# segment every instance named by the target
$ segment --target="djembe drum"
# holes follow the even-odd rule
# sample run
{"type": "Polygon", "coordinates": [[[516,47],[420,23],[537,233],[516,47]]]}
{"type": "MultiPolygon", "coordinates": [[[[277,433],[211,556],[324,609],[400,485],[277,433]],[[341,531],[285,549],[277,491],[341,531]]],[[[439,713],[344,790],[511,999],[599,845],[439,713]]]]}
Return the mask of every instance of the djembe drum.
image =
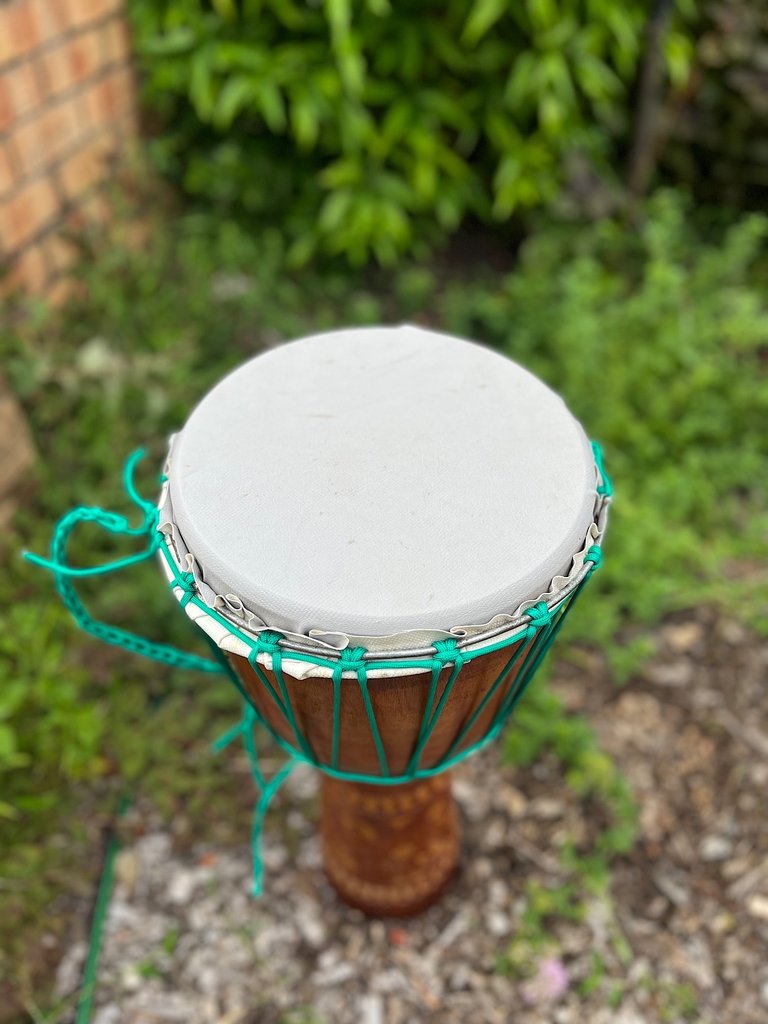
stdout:
{"type": "MultiPolygon", "coordinates": [[[[170,445],[161,500],[145,517],[173,592],[186,612],[204,632],[245,700],[244,739],[254,757],[253,725],[260,723],[291,756],[321,769],[321,833],[326,874],[344,901],[373,914],[410,915],[428,906],[448,883],[458,863],[459,833],[448,769],[499,733],[531,679],[583,584],[599,564],[610,487],[598,452],[559,397],[521,366],[477,344],[409,326],[340,331],[308,337],[266,352],[235,370],[204,397],[170,445]]],[[[275,786],[256,774],[266,797],[257,811],[257,831],[275,786]]],[[[63,540],[54,551],[54,571],[65,563],[63,540]]]]}

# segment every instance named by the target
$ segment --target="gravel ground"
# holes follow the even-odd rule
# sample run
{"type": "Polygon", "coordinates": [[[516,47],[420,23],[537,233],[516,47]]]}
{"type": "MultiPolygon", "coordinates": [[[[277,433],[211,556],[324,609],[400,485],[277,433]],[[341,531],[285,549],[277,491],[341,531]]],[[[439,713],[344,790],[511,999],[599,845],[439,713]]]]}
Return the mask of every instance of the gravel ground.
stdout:
{"type": "MultiPolygon", "coordinates": [[[[283,790],[268,820],[265,846],[266,894],[259,903],[249,898],[249,847],[185,846],[144,807],[135,808],[127,830],[134,835],[119,857],[98,981],[94,1024],[415,1024],[426,1022],[632,1024],[685,1021],[749,1024],[768,1021],[768,839],[765,822],[765,793],[768,780],[768,712],[765,688],[768,644],[703,610],[662,628],[657,658],[623,690],[612,685],[597,655],[558,665],[555,686],[570,708],[586,715],[623,771],[640,805],[640,836],[634,852],[614,864],[610,893],[583,896],[587,909],[583,920],[552,919],[546,944],[530,949],[524,972],[505,970],[505,958],[522,933],[527,881],[553,887],[568,881],[555,852],[567,837],[581,841],[595,831],[594,808],[571,793],[554,758],[545,757],[530,769],[506,767],[495,750],[476,757],[455,773],[455,787],[465,828],[463,872],[438,905],[414,921],[372,921],[338,903],[322,874],[312,818],[316,780],[310,771],[298,770],[283,790]]],[[[56,987],[64,995],[78,987],[85,946],[75,942],[60,965],[56,987]]]]}

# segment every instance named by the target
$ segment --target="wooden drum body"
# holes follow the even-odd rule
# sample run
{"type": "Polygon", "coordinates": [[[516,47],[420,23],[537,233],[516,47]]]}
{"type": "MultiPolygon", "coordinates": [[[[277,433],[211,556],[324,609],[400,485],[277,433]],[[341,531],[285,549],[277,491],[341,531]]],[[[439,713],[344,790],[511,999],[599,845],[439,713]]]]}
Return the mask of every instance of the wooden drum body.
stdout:
{"type": "Polygon", "coordinates": [[[207,633],[256,718],[287,751],[322,771],[320,828],[327,876],[344,900],[372,914],[409,915],[429,906],[450,880],[458,862],[459,830],[448,769],[499,732],[516,705],[583,584],[599,564],[609,489],[598,453],[556,394],[510,360],[465,341],[410,327],[337,332],[301,340],[258,357],[226,378],[203,399],[171,446],[160,510],[165,573],[186,613],[207,633]]]}

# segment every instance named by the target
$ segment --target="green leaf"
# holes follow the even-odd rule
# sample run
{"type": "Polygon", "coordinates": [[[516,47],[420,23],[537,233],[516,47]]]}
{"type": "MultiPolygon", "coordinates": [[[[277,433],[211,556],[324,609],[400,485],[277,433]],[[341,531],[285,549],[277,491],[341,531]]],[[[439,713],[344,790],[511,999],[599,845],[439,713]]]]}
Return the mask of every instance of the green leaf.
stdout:
{"type": "Polygon", "coordinates": [[[320,112],[315,100],[310,93],[302,90],[294,92],[289,103],[289,114],[292,132],[299,146],[304,149],[312,149],[317,142],[320,130],[320,112]]]}
{"type": "Polygon", "coordinates": [[[190,74],[190,98],[200,119],[205,122],[210,122],[213,112],[215,95],[212,75],[214,51],[212,46],[206,45],[197,51],[192,58],[190,74]]]}
{"type": "Polygon", "coordinates": [[[665,44],[665,55],[670,81],[675,88],[682,89],[688,83],[694,58],[694,45],[692,40],[686,35],[680,32],[670,31],[667,36],[665,44]]]}
{"type": "Polygon", "coordinates": [[[507,10],[508,0],[473,0],[471,9],[464,26],[461,37],[462,42],[467,45],[474,46],[480,41],[507,10]]]}
{"type": "Polygon", "coordinates": [[[229,128],[236,117],[240,112],[253,106],[256,92],[253,80],[243,75],[236,75],[227,79],[217,97],[212,117],[212,121],[219,130],[229,128]]]}
{"type": "Polygon", "coordinates": [[[164,57],[181,55],[190,51],[197,41],[197,35],[191,26],[181,25],[160,35],[142,38],[139,45],[139,52],[143,55],[154,57],[164,57]]]}
{"type": "Polygon", "coordinates": [[[274,82],[266,81],[259,86],[258,97],[259,107],[270,130],[279,134],[285,130],[287,121],[284,98],[281,92],[274,82]]]}

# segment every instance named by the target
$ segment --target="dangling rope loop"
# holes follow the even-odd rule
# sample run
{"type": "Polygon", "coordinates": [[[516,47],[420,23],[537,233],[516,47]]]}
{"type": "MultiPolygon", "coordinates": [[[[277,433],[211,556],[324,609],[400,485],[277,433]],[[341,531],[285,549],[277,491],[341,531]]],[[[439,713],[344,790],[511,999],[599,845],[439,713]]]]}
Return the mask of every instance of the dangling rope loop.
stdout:
{"type": "MultiPolygon", "coordinates": [[[[65,605],[80,628],[104,642],[144,656],[172,667],[218,673],[223,670],[217,662],[188,653],[166,644],[152,642],[136,634],[94,619],[87,610],[74,589],[72,579],[91,577],[112,573],[154,557],[162,544],[162,535],[158,530],[158,510],[154,504],[140,496],[134,482],[135,467],[144,455],[144,449],[139,449],[127,459],[124,470],[124,484],[127,495],[142,512],[142,522],[133,528],[124,516],[97,507],[79,506],[64,516],[56,525],[51,544],[51,557],[46,559],[27,551],[23,556],[32,563],[48,570],[53,574],[57,589],[65,605]],[[147,538],[144,551],[104,564],[86,567],[73,567],[68,564],[67,546],[71,533],[82,523],[93,523],[116,535],[147,538]]],[[[193,597],[185,593],[186,603],[193,597]]]]}
{"type": "Polygon", "coordinates": [[[253,781],[259,792],[258,798],[254,806],[251,836],[252,866],[252,895],[258,899],[262,894],[264,870],[263,859],[263,828],[266,815],[272,801],[283,784],[301,759],[292,756],[268,782],[265,777],[260,764],[255,738],[254,730],[259,720],[255,710],[249,703],[244,703],[240,721],[220,737],[214,745],[214,750],[219,753],[235,740],[241,738],[247,754],[253,781]]]}

